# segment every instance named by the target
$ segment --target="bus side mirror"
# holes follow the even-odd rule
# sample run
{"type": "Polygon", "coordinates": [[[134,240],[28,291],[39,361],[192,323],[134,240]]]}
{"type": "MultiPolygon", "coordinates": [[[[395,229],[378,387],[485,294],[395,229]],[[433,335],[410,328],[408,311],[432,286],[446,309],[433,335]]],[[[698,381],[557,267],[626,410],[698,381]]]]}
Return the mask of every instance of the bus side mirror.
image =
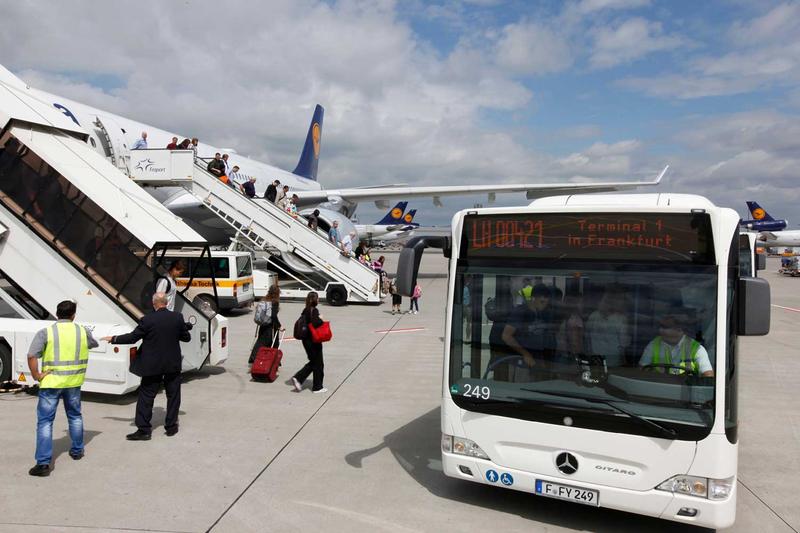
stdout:
{"type": "Polygon", "coordinates": [[[416,284],[420,263],[424,249],[429,247],[436,248],[441,248],[446,256],[449,256],[450,248],[450,239],[446,237],[423,236],[413,238],[409,240],[401,251],[399,259],[396,277],[396,285],[398,292],[402,295],[409,297],[413,294],[413,291],[416,284]]]}
{"type": "Polygon", "coordinates": [[[769,282],[762,278],[745,277],[738,280],[737,294],[738,298],[738,315],[737,334],[741,336],[759,336],[769,334],[771,305],[769,282]]]}
{"type": "Polygon", "coordinates": [[[756,256],[756,269],[757,271],[766,269],[766,254],[761,253],[757,253],[756,256]]]}

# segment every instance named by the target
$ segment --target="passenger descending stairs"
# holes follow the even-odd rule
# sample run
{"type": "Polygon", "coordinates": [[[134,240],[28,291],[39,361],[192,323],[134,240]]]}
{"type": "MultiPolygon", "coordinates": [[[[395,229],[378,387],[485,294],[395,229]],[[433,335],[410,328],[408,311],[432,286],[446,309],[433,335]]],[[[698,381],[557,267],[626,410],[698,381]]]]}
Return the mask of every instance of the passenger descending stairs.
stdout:
{"type": "Polygon", "coordinates": [[[355,259],[341,255],[338,247],[330,243],[326,237],[308,227],[302,218],[296,219],[267,200],[251,199],[225,184],[211,174],[202,166],[196,163],[193,170],[192,181],[181,184],[209,209],[236,231],[238,236],[248,241],[255,249],[265,251],[273,255],[293,254],[309,264],[318,272],[329,278],[331,282],[343,284],[348,293],[348,301],[380,303],[379,274],[355,259]]]}

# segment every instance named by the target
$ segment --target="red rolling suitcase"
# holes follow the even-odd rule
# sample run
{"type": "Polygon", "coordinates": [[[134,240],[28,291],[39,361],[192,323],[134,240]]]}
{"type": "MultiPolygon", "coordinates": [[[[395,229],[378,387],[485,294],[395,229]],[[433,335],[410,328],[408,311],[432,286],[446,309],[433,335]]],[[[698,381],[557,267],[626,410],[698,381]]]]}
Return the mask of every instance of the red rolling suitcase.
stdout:
{"type": "MultiPolygon", "coordinates": [[[[260,381],[274,382],[276,380],[283,355],[281,349],[262,346],[258,351],[255,359],[251,368],[251,376],[253,380],[260,381]]],[[[278,333],[275,334],[277,339],[278,333]]]]}

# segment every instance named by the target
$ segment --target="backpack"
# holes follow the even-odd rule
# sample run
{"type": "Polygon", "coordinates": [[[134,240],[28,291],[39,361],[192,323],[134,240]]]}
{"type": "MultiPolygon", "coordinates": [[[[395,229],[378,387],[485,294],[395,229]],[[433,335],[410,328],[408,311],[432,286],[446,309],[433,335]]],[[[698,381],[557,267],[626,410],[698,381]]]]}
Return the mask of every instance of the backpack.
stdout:
{"type": "Polygon", "coordinates": [[[294,325],[293,332],[294,339],[302,340],[307,338],[309,334],[308,327],[305,310],[303,310],[294,325]]]}
{"type": "Polygon", "coordinates": [[[159,282],[163,279],[167,281],[167,287],[166,292],[169,293],[172,289],[172,282],[166,276],[160,275],[155,278],[153,282],[146,284],[142,290],[140,297],[141,308],[146,314],[153,309],[153,303],[152,299],[154,294],[156,293],[159,282]]]}
{"type": "Polygon", "coordinates": [[[254,322],[258,325],[263,325],[270,324],[272,320],[271,314],[272,308],[272,302],[259,302],[256,307],[253,318],[254,322]]]}

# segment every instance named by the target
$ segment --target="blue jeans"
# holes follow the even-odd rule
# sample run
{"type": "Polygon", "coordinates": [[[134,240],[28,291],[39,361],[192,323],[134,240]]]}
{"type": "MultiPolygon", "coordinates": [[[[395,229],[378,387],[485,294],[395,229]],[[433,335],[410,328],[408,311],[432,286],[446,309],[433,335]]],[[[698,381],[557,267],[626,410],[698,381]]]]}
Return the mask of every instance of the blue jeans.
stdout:
{"type": "Polygon", "coordinates": [[[35,459],[37,464],[50,464],[52,457],[52,429],[58,405],[59,398],[63,398],[72,444],[70,454],[79,454],[84,450],[83,433],[83,422],[81,413],[80,386],[72,388],[47,388],[39,390],[37,412],[37,433],[35,459]]]}

